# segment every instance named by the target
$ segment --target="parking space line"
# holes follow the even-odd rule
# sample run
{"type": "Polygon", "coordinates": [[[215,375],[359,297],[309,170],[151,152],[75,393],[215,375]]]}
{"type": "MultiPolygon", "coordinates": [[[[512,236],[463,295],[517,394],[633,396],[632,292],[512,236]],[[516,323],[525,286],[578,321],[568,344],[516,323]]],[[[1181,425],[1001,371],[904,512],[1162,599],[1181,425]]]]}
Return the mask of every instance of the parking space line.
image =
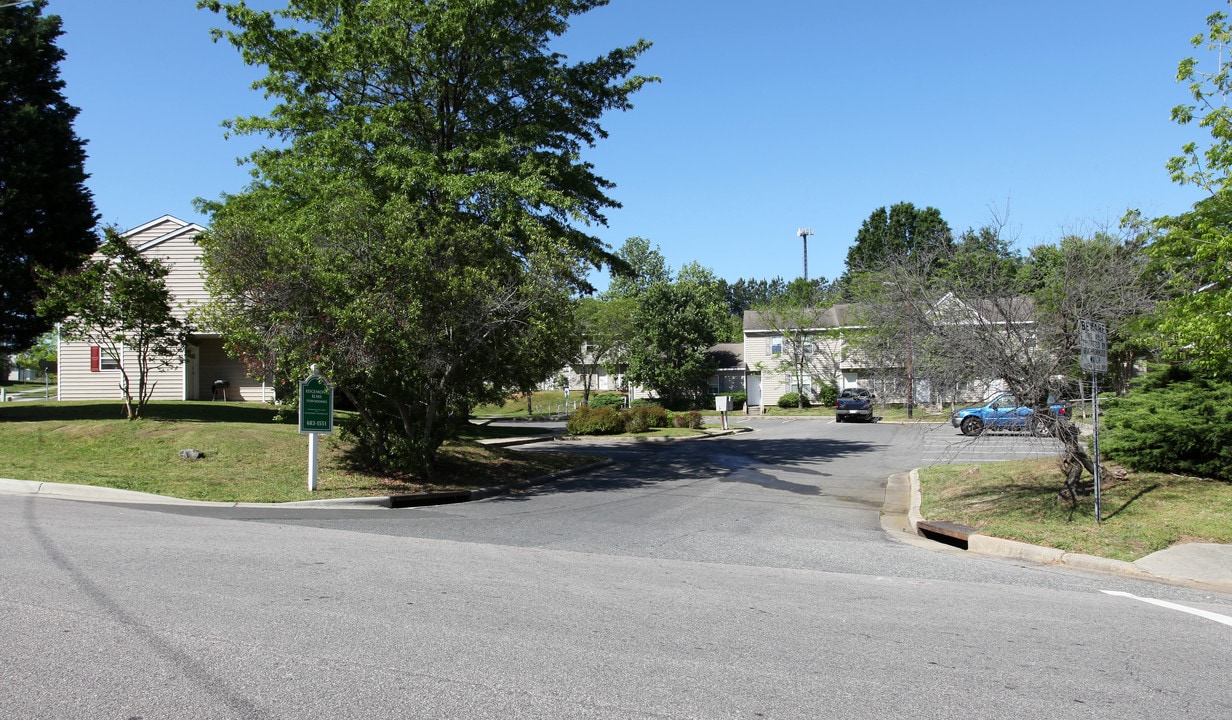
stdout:
{"type": "Polygon", "coordinates": [[[1128,598],[1189,614],[1194,615],[1223,624],[1232,626],[1232,618],[1221,614],[1189,607],[1166,601],[1150,598],[1140,597],[1126,592],[1103,590],[1102,592],[1109,595],[1128,598]]]}

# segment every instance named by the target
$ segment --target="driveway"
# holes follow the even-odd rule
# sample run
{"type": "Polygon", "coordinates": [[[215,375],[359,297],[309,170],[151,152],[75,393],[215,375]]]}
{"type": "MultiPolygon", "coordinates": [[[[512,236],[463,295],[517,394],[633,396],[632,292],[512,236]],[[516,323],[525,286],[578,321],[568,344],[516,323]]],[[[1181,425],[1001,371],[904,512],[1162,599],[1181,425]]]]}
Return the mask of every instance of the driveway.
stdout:
{"type": "Polygon", "coordinates": [[[593,717],[598,718],[882,718],[903,713],[928,717],[1228,718],[1232,713],[1224,671],[1232,662],[1230,627],[1168,606],[1232,615],[1232,597],[1118,577],[969,556],[898,541],[880,529],[879,515],[887,476],[934,458],[991,452],[1044,452],[1037,439],[1000,437],[961,442],[949,426],[841,425],[821,420],[756,418],[756,432],[703,441],[559,443],[553,445],[609,454],[613,463],[591,474],[519,495],[421,510],[137,507],[11,496],[0,497],[6,549],[0,556],[0,661],[8,669],[0,714],[8,717],[287,718],[593,717]]]}

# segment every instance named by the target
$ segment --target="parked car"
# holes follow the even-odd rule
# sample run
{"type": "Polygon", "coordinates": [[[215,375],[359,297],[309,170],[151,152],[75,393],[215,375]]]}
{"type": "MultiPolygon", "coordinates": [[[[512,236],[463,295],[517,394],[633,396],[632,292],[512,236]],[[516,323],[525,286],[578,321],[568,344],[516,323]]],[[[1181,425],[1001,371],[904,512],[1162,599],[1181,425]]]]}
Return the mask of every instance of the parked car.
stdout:
{"type": "Polygon", "coordinates": [[[854,387],[842,390],[836,400],[836,422],[843,422],[853,418],[867,422],[873,421],[873,402],[876,396],[866,389],[854,387]]]}
{"type": "MultiPolygon", "coordinates": [[[[983,405],[956,410],[951,416],[951,424],[965,435],[978,437],[985,429],[994,430],[1011,430],[1028,431],[1040,436],[1047,436],[1052,434],[1056,424],[1038,416],[1032,408],[1021,404],[1012,393],[1002,393],[992,398],[983,405]]],[[[1070,409],[1066,403],[1060,402],[1051,404],[1048,410],[1052,417],[1069,417],[1070,409]]]]}

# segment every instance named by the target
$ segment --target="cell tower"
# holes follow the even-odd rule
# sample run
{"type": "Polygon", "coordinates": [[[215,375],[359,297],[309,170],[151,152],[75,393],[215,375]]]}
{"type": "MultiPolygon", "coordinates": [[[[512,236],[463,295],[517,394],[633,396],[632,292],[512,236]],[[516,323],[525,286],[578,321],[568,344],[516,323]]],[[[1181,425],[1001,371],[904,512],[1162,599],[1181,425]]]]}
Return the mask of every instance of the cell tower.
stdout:
{"type": "Polygon", "coordinates": [[[803,277],[807,282],[808,278],[808,267],[807,244],[808,237],[815,234],[812,228],[799,228],[797,231],[797,236],[803,238],[803,277]]]}

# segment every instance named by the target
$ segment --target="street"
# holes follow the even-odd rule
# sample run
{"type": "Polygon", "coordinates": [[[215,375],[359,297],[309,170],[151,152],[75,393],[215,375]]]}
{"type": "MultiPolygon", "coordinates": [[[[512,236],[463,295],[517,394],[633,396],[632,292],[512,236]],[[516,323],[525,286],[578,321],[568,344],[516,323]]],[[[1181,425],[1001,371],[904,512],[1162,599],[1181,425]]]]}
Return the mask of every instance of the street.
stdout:
{"type": "Polygon", "coordinates": [[[421,509],[135,506],[0,495],[6,548],[0,560],[0,661],[6,667],[0,715],[17,718],[882,718],[898,714],[930,718],[1232,718],[1225,671],[1232,663],[1232,626],[1133,599],[1146,597],[1232,617],[1232,596],[1128,578],[973,556],[952,548],[893,537],[879,523],[887,476],[932,462],[982,462],[1052,452],[1051,440],[1009,434],[964,438],[947,425],[837,424],[825,419],[738,418],[756,431],[723,438],[676,442],[564,441],[527,447],[527,452],[564,449],[609,456],[611,464],[553,485],[483,501],[421,509]]]}

